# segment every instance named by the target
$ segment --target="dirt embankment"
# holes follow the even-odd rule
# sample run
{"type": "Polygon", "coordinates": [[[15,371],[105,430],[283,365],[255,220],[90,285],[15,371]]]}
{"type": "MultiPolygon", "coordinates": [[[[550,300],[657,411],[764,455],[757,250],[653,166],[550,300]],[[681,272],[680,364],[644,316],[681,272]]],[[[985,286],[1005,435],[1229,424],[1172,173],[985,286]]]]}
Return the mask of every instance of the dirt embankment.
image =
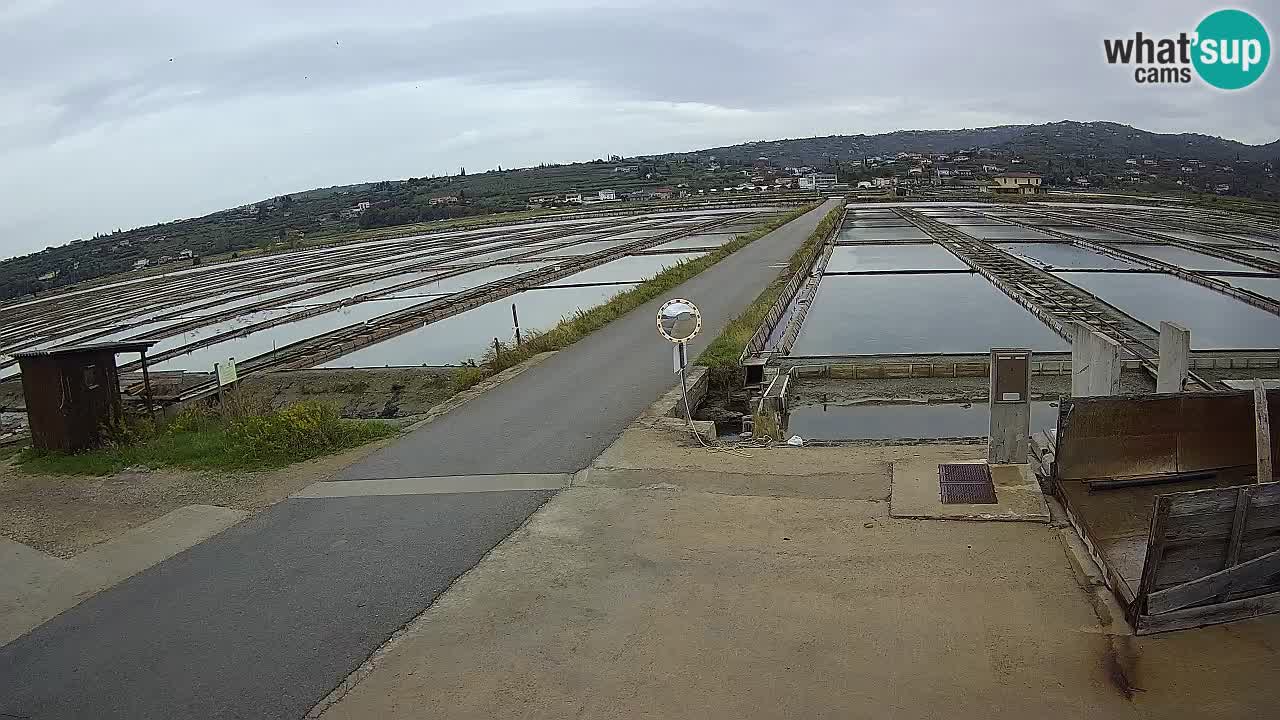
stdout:
{"type": "Polygon", "coordinates": [[[10,379],[0,383],[0,413],[9,412],[21,412],[25,411],[25,398],[22,383],[20,379],[10,379]]]}
{"type": "Polygon", "coordinates": [[[321,369],[272,372],[253,376],[243,381],[241,391],[276,408],[304,401],[319,401],[337,408],[343,417],[368,419],[375,418],[407,418],[425,413],[433,406],[454,394],[452,368],[371,368],[367,369],[321,369]]]}
{"type": "MultiPolygon", "coordinates": [[[[129,468],[113,475],[99,477],[26,474],[14,466],[12,457],[0,457],[0,536],[67,558],[180,507],[193,504],[219,505],[255,512],[316,481],[326,479],[391,439],[268,472],[209,472],[168,469],[129,468]]],[[[379,368],[356,370],[311,370],[268,373],[245,379],[240,390],[258,402],[278,408],[302,401],[320,401],[336,407],[345,417],[401,419],[420,415],[453,394],[452,368],[379,368]]],[[[0,413],[5,418],[21,414],[0,413]]]]}

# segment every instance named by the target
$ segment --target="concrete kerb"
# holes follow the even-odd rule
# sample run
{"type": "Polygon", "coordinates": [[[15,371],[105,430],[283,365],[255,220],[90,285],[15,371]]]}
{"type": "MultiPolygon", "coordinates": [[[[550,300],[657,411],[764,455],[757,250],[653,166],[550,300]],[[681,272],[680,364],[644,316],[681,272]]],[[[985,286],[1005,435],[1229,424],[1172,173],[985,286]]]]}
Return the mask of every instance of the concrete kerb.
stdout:
{"type": "Polygon", "coordinates": [[[420,418],[403,428],[403,432],[408,433],[425,426],[437,419],[499,385],[516,377],[529,369],[538,365],[556,354],[554,350],[538,354],[524,361],[480,382],[468,389],[458,393],[432,407],[420,418]]]}
{"type": "MultiPolygon", "coordinates": [[[[644,411],[637,419],[636,424],[645,427],[668,430],[684,434],[688,434],[681,385],[677,383],[644,411]]],[[[709,389],[709,368],[697,366],[687,372],[686,381],[688,388],[690,410],[695,409],[705,398],[709,389]]],[[[693,420],[693,427],[704,438],[713,442],[717,436],[715,422],[693,420]]]]}

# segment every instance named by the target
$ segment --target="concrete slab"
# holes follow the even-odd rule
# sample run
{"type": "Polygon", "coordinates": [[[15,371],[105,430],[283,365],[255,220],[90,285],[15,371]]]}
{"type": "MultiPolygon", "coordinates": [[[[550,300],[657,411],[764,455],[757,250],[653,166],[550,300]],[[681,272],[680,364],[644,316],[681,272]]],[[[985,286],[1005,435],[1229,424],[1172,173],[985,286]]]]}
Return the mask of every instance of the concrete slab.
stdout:
{"type": "Polygon", "coordinates": [[[68,560],[53,558],[21,544],[5,540],[0,547],[0,631],[0,646],[9,643],[95,594],[179,553],[235,524],[247,516],[247,512],[214,506],[192,505],[175,510],[68,560]]]}
{"type": "Polygon", "coordinates": [[[445,476],[417,478],[401,478],[318,482],[290,497],[297,498],[329,498],[388,495],[414,495],[448,493],[491,492],[518,490],[555,490],[569,487],[574,477],[571,473],[548,474],[509,474],[445,476]]]}
{"type": "Polygon", "coordinates": [[[25,594],[27,588],[45,586],[70,569],[68,561],[45,553],[18,542],[0,536],[0,617],[4,617],[9,603],[25,594]]]}
{"type": "MultiPolygon", "coordinates": [[[[1222,384],[1233,390],[1248,391],[1252,391],[1255,386],[1255,380],[1223,380],[1222,384]]],[[[1262,379],[1263,387],[1269,390],[1280,389],[1280,379],[1262,379]]]]}
{"type": "MultiPolygon", "coordinates": [[[[991,465],[991,472],[996,491],[997,504],[942,504],[940,496],[938,470],[938,462],[931,459],[900,462],[893,463],[890,515],[897,518],[911,518],[986,521],[1013,521],[1047,523],[1050,519],[1048,506],[1029,465],[991,465]]],[[[983,459],[966,462],[984,463],[983,459]]]]}
{"type": "Polygon", "coordinates": [[[327,720],[421,718],[699,717],[737,720],[788,717],[871,718],[1130,717],[1128,701],[1110,685],[1103,665],[1108,640],[1094,632],[1091,607],[1078,590],[1052,528],[1026,524],[926,523],[888,518],[882,503],[572,487],[555,498],[375,656],[360,679],[319,716],[327,720]]]}
{"type": "Polygon", "coordinates": [[[703,448],[694,441],[687,431],[679,432],[652,425],[643,416],[633,424],[591,464],[586,482],[590,482],[590,474],[602,469],[620,470],[712,472],[775,478],[875,472],[887,473],[892,462],[923,458],[938,462],[954,462],[973,457],[978,445],[961,443],[898,445],[855,445],[804,447],[774,446],[767,448],[723,444],[714,449],[703,448]]]}
{"type": "Polygon", "coordinates": [[[232,526],[249,515],[246,511],[208,505],[192,505],[177,509],[105,543],[96,546],[73,558],[72,562],[88,575],[94,575],[104,587],[112,585],[173,556],[232,526]]]}
{"type": "Polygon", "coordinates": [[[575,476],[574,486],[679,491],[696,491],[737,495],[776,496],[888,501],[890,486],[890,474],[887,462],[878,465],[853,468],[843,472],[802,475],[786,475],[688,470],[650,470],[603,468],[590,468],[575,476]]]}

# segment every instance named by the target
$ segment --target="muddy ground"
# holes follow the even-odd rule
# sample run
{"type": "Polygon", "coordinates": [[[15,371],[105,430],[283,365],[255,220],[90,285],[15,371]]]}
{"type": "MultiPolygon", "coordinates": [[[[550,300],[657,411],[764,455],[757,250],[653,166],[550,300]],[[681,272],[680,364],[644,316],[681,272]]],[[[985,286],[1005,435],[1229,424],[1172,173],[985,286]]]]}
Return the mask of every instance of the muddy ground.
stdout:
{"type": "MultiPolygon", "coordinates": [[[[869,402],[986,402],[989,382],[986,376],[953,378],[847,379],[831,379],[813,378],[794,381],[790,387],[789,402],[793,405],[826,404],[851,404],[869,402]]],[[[1033,399],[1053,399],[1070,393],[1071,379],[1070,375],[1034,375],[1031,382],[1033,399]]],[[[1154,393],[1154,383],[1145,373],[1125,371],[1121,377],[1122,393],[1154,393]]]]}
{"type": "Polygon", "coordinates": [[[718,434],[722,437],[741,433],[743,419],[750,416],[749,402],[750,394],[746,389],[737,388],[732,390],[722,389],[711,389],[705,398],[694,410],[694,419],[715,422],[718,434]]]}

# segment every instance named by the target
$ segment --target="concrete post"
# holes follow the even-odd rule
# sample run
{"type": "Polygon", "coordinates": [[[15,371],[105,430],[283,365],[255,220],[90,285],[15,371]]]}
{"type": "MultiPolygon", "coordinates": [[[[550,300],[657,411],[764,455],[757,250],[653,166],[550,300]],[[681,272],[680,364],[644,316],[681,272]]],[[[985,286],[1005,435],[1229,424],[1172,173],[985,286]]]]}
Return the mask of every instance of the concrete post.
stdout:
{"type": "Polygon", "coordinates": [[[1159,353],[1156,388],[1156,393],[1178,393],[1184,390],[1189,371],[1190,343],[1190,333],[1188,329],[1175,323],[1161,321],[1160,326],[1159,353]]]}
{"type": "Polygon", "coordinates": [[[989,395],[990,429],[988,459],[989,464],[1022,464],[1028,462],[1030,449],[1030,371],[1032,355],[1030,349],[1011,349],[993,348],[990,353],[990,390],[989,395]]]}
{"type": "Polygon", "coordinates": [[[1120,345],[1114,340],[1082,323],[1075,323],[1072,345],[1072,397],[1108,396],[1119,394],[1121,368],[1120,345]]]}
{"type": "Polygon", "coordinates": [[[753,415],[753,434],[756,439],[767,437],[776,442],[785,441],[786,405],[786,396],[790,375],[778,375],[769,385],[765,391],[753,415]]]}

